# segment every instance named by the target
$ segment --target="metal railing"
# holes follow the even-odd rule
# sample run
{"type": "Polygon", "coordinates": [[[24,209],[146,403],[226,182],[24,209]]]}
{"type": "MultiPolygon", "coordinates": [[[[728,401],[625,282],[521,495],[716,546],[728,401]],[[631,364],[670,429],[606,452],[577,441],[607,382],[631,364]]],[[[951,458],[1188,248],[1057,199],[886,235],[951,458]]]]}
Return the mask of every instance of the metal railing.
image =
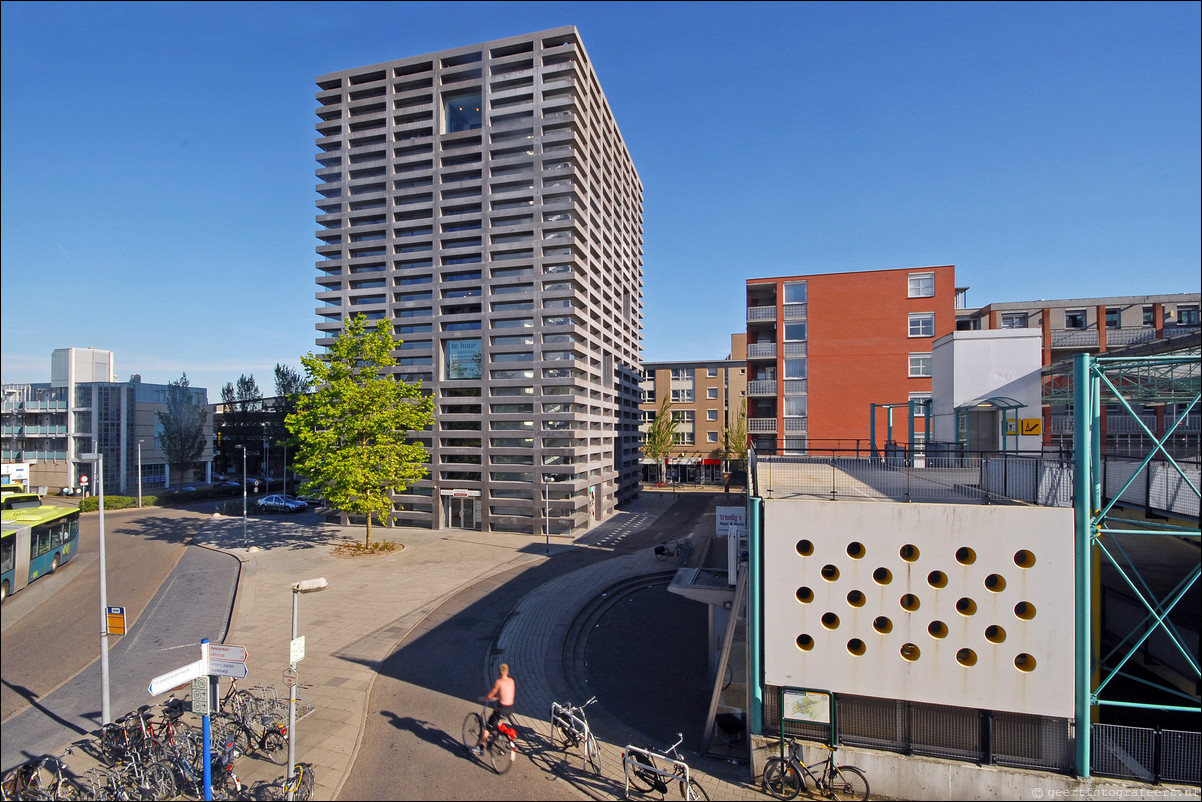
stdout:
{"type": "Polygon", "coordinates": [[[1093,724],[1091,728],[1091,770],[1093,774],[1148,783],[1185,783],[1196,785],[1200,783],[1202,756],[1202,735],[1196,732],[1154,729],[1121,725],[1093,724]]]}

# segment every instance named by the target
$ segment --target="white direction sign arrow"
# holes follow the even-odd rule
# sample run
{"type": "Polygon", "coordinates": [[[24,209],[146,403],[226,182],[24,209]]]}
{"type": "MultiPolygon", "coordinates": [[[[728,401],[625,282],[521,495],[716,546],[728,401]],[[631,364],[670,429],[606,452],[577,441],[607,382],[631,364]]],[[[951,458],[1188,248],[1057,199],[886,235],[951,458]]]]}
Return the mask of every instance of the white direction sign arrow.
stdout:
{"type": "Polygon", "coordinates": [[[237,662],[246,662],[248,654],[246,647],[233,645],[209,645],[209,652],[210,659],[237,662]]]}
{"type": "Polygon", "coordinates": [[[157,696],[181,685],[188,683],[193,679],[205,674],[205,661],[200,660],[154,678],[148,686],[150,695],[157,696]]]}
{"type": "Polygon", "coordinates": [[[246,677],[248,672],[246,664],[242,662],[228,660],[214,659],[210,658],[209,663],[209,674],[213,676],[241,679],[246,677]]]}

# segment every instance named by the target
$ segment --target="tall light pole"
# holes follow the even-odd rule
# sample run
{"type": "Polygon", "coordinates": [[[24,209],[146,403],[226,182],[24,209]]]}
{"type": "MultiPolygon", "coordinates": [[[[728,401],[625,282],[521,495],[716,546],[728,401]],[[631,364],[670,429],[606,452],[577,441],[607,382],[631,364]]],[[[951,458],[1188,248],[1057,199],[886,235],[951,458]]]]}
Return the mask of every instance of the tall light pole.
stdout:
{"type": "Polygon", "coordinates": [[[144,440],[137,440],[137,466],[138,488],[138,507],[142,508],[142,472],[141,447],[144,440]]]}
{"type": "Polygon", "coordinates": [[[549,503],[549,490],[551,481],[550,474],[544,475],[544,490],[545,504],[544,519],[545,541],[545,554],[549,554],[549,534],[550,526],[549,503]]]}
{"type": "MultiPolygon", "coordinates": [[[[292,639],[290,645],[290,654],[295,658],[291,660],[289,672],[292,682],[290,689],[288,733],[288,781],[290,786],[295,771],[296,711],[296,687],[298,680],[296,670],[297,662],[295,644],[298,639],[298,598],[301,593],[319,592],[325,589],[328,584],[324,576],[295,583],[291,586],[293,597],[292,622],[292,639]]],[[[293,799],[293,792],[290,788],[288,795],[289,802],[293,799]]],[[[299,657],[303,659],[303,647],[299,657]]]]}
{"type": "Polygon", "coordinates": [[[264,495],[270,495],[269,462],[268,443],[268,439],[265,435],[262,439],[263,441],[263,468],[265,487],[264,495]]]}
{"type": "Polygon", "coordinates": [[[103,455],[97,451],[81,454],[80,459],[85,462],[95,462],[97,466],[96,472],[96,490],[98,498],[98,505],[100,592],[100,611],[101,621],[100,644],[100,657],[102,686],[101,725],[111,724],[109,653],[109,637],[107,611],[107,576],[103,478],[104,474],[103,455]]]}
{"type": "Polygon", "coordinates": [[[243,480],[242,484],[243,496],[243,511],[242,516],[244,540],[244,548],[248,549],[247,526],[247,475],[246,448],[244,444],[237,444],[234,448],[242,450],[243,464],[243,480]]]}

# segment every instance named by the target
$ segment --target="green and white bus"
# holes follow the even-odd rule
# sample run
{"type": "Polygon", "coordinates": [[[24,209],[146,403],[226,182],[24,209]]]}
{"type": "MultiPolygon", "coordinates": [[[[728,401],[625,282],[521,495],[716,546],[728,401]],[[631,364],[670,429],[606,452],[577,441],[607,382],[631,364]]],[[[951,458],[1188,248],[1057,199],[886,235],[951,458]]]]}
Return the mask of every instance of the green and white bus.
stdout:
{"type": "Polygon", "coordinates": [[[11,510],[7,505],[0,515],[0,602],[38,578],[55,571],[73,557],[77,549],[80,512],[76,508],[31,503],[19,494],[5,499],[15,502],[11,510]]]}

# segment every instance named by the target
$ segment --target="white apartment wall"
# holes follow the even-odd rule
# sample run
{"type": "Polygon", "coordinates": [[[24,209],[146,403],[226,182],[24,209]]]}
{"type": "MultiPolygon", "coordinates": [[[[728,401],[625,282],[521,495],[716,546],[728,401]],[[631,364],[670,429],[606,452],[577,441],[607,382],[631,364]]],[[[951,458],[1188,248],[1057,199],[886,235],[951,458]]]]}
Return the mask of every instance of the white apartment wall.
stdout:
{"type": "MultiPolygon", "coordinates": [[[[1028,329],[1006,329],[1002,330],[958,331],[935,340],[932,352],[932,436],[936,441],[955,442],[957,435],[956,408],[964,403],[993,396],[1012,398],[1027,406],[1017,412],[1018,418],[1039,418],[1042,414],[1041,352],[1042,336],[1041,331],[1028,329]]],[[[1040,450],[1042,441],[1041,436],[1019,436],[1019,450],[1040,450]]]]}
{"type": "Polygon", "coordinates": [[[1071,718],[1074,704],[1073,513],[1071,509],[1008,506],[794,500],[764,501],[764,671],[767,684],[919,702],[1071,718]],[[957,660],[961,649],[972,649],[976,664],[966,667],[957,660]],[[931,583],[932,572],[940,572],[946,584],[931,583]],[[854,654],[852,641],[862,644],[862,654],[854,654]],[[928,628],[939,621],[938,638],[928,628]]]}
{"type": "Polygon", "coordinates": [[[70,386],[81,383],[115,381],[113,352],[88,348],[66,348],[53,350],[51,357],[51,385],[55,387],[70,386]]]}

